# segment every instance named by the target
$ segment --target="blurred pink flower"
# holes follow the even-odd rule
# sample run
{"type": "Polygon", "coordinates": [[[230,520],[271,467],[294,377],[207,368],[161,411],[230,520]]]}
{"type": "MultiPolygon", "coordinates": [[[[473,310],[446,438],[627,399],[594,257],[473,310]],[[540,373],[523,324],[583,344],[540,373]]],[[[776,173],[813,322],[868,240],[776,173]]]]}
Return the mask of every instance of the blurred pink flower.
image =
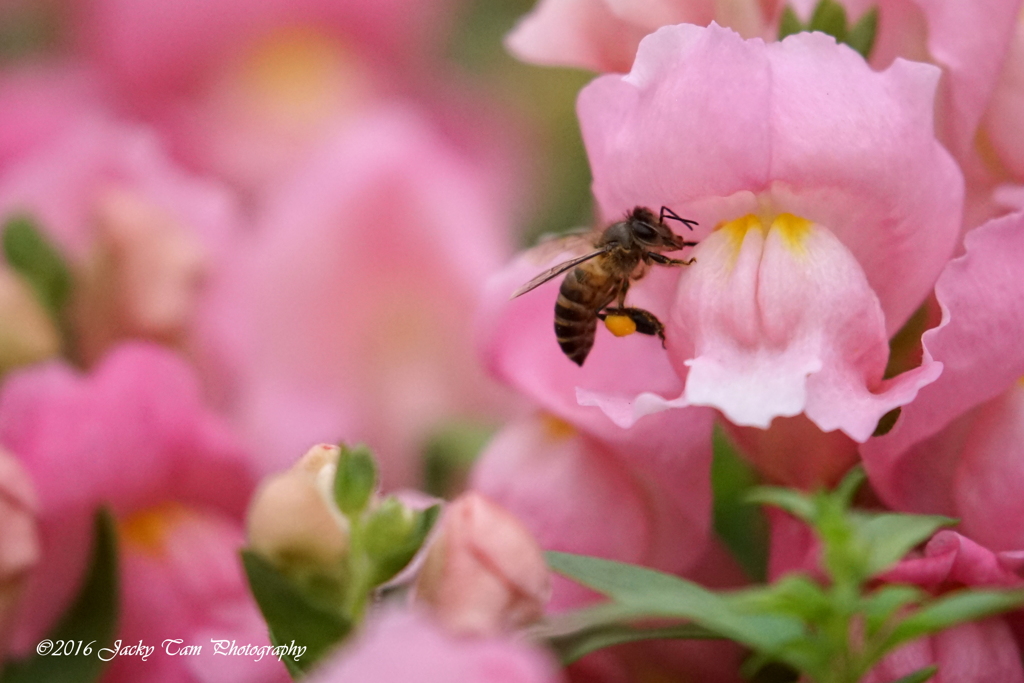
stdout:
{"type": "Polygon", "coordinates": [[[0,218],[27,214],[54,243],[71,266],[74,282],[69,314],[74,327],[76,347],[66,351],[78,360],[89,363],[99,358],[111,345],[124,338],[143,337],[184,346],[206,270],[238,231],[238,219],[232,197],[216,184],[191,177],[167,159],[152,131],[118,122],[99,109],[86,109],[8,168],[0,180],[0,218]]]}
{"type": "Polygon", "coordinates": [[[19,615],[20,600],[27,581],[39,558],[39,547],[36,524],[37,500],[30,479],[17,460],[0,448],[0,667],[3,666],[9,642],[19,615]]]}
{"type": "Polygon", "coordinates": [[[469,491],[446,506],[437,535],[433,540],[415,584],[415,602],[429,607],[440,622],[452,632],[467,635],[494,635],[531,625],[541,619],[550,593],[549,571],[539,546],[528,530],[510,513],[478,493],[469,491]]]}
{"type": "Polygon", "coordinates": [[[468,326],[476,305],[476,292],[509,253],[509,231],[474,165],[445,145],[413,111],[394,107],[345,126],[296,174],[278,186],[259,211],[255,234],[238,248],[216,283],[204,320],[203,347],[212,353],[211,365],[228,368],[227,404],[268,471],[282,468],[313,441],[366,441],[380,458],[385,488],[414,482],[416,460],[426,437],[444,420],[459,416],[492,417],[505,401],[474,364],[468,326]]]}
{"type": "Polygon", "coordinates": [[[965,236],[965,255],[949,263],[936,285],[936,294],[943,307],[942,323],[923,335],[924,357],[945,367],[939,380],[922,391],[916,400],[905,408],[890,434],[870,440],[860,450],[874,488],[888,505],[899,510],[963,516],[966,533],[1000,551],[1024,547],[1024,526],[1017,489],[1021,480],[1019,464],[1024,435],[1020,433],[1021,390],[1017,383],[1024,374],[1024,351],[1019,343],[1024,319],[1024,293],[1019,286],[1024,276],[1024,211],[983,224],[965,236]]]}
{"type": "MultiPolygon", "coordinates": [[[[247,457],[223,423],[202,406],[199,387],[189,368],[171,353],[156,346],[133,344],[118,347],[86,377],[56,362],[11,374],[0,393],[0,442],[16,456],[29,473],[38,491],[43,560],[30,580],[23,613],[12,644],[12,653],[25,654],[67,608],[84,570],[93,513],[99,505],[108,505],[118,519],[121,544],[122,622],[119,636],[127,642],[184,638],[206,643],[211,636],[261,644],[267,641],[263,622],[247,591],[236,552],[243,542],[241,519],[255,482],[247,457]]],[[[163,680],[225,680],[212,653],[201,658],[159,657],[152,661],[117,662],[111,669],[110,680],[137,680],[159,668],[163,680]]],[[[243,680],[279,680],[286,675],[280,663],[232,658],[231,669],[243,680]]]]}
{"type": "Polygon", "coordinates": [[[582,67],[601,72],[629,72],[641,38],[662,26],[684,23],[706,26],[712,21],[735,30],[745,37],[768,37],[768,32],[774,28],[775,15],[780,4],[777,0],[539,0],[533,10],[522,18],[506,39],[506,43],[511,52],[524,61],[541,64],[582,67]]]}
{"type": "Polygon", "coordinates": [[[453,636],[423,614],[392,610],[383,611],[369,620],[362,635],[355,641],[338,652],[307,679],[311,683],[404,683],[411,681],[419,683],[555,683],[562,680],[555,663],[541,649],[506,638],[482,638],[453,636]]]}

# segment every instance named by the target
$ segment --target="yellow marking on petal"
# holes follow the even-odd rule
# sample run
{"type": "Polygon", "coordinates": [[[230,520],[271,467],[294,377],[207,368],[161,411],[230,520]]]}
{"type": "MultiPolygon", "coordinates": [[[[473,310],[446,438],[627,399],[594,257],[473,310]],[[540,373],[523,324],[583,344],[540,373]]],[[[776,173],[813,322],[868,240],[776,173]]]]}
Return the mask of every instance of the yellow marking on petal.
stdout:
{"type": "Polygon", "coordinates": [[[734,251],[738,252],[748,232],[753,229],[759,229],[764,231],[764,225],[759,217],[753,214],[748,214],[739,218],[721,224],[716,228],[723,231],[727,237],[734,251]]]}
{"type": "Polygon", "coordinates": [[[788,213],[779,214],[772,222],[771,229],[778,231],[787,247],[797,255],[806,255],[805,241],[811,230],[813,223],[807,219],[788,213]]]}
{"type": "Polygon", "coordinates": [[[161,504],[129,515],[118,523],[119,534],[123,542],[146,554],[159,557],[164,551],[168,534],[175,526],[191,515],[188,509],[179,503],[170,502],[161,504]]]}
{"type": "Polygon", "coordinates": [[[543,427],[548,438],[552,440],[563,440],[576,436],[577,432],[574,426],[558,417],[545,413],[541,419],[543,427]]]}
{"type": "Polygon", "coordinates": [[[623,315],[607,315],[604,322],[606,327],[611,333],[617,337],[622,337],[627,336],[636,332],[636,323],[630,317],[623,315]]]}
{"type": "Polygon", "coordinates": [[[346,86],[351,86],[354,73],[351,59],[341,44],[315,29],[302,27],[287,27],[268,36],[255,45],[243,65],[242,80],[250,92],[267,107],[289,121],[313,123],[328,112],[346,86]]]}

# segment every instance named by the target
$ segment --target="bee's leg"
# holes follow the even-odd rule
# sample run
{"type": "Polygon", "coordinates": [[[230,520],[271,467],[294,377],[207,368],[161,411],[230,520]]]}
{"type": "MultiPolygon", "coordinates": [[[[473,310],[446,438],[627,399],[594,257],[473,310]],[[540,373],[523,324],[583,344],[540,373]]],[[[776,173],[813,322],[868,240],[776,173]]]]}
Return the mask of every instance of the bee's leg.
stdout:
{"type": "Polygon", "coordinates": [[[643,309],[634,307],[624,307],[620,306],[616,308],[608,308],[597,314],[598,318],[603,320],[608,316],[625,316],[631,319],[636,327],[636,332],[651,336],[657,336],[661,339],[663,347],[665,346],[664,326],[655,315],[643,309]]]}
{"type": "Polygon", "coordinates": [[[686,225],[691,230],[693,230],[693,226],[698,225],[697,221],[689,219],[683,219],[667,206],[662,206],[659,217],[659,221],[663,223],[666,218],[678,221],[686,225]]]}
{"type": "MultiPolygon", "coordinates": [[[[690,265],[696,261],[696,259],[692,257],[687,260],[669,258],[660,253],[647,251],[645,256],[655,263],[668,266],[690,265]]],[[[694,246],[698,243],[684,242],[684,246],[694,246]]]]}

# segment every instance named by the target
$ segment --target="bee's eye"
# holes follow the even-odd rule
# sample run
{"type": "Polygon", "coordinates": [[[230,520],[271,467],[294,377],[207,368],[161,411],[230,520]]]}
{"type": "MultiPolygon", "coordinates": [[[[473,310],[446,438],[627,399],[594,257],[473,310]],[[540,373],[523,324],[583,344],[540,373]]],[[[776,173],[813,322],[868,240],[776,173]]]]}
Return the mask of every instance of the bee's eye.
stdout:
{"type": "Polygon", "coordinates": [[[650,225],[639,221],[633,224],[633,230],[636,237],[644,241],[652,242],[657,238],[657,233],[650,225]]]}

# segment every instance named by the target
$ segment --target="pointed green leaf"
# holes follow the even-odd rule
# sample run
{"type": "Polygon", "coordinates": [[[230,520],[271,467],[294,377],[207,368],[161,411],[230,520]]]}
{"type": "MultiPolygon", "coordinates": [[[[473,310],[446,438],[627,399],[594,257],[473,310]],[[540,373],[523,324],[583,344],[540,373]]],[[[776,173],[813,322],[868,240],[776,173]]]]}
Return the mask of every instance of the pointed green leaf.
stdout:
{"type": "Polygon", "coordinates": [[[892,682],[893,683],[924,683],[932,678],[938,671],[938,667],[934,665],[926,667],[892,682]]]}
{"type": "Polygon", "coordinates": [[[47,639],[53,642],[82,642],[92,645],[92,653],[65,656],[35,655],[24,661],[10,662],[0,677],[1,683],[34,683],[40,681],[56,683],[87,683],[98,680],[107,663],[97,656],[98,649],[110,646],[116,636],[119,605],[119,584],[117,540],[114,520],[107,510],[101,509],[95,515],[92,555],[87,576],[73,605],[47,639]]]}
{"type": "Polygon", "coordinates": [[[720,426],[716,424],[713,437],[713,458],[711,472],[711,479],[713,495],[713,518],[715,531],[740,564],[749,578],[762,583],[765,579],[767,572],[768,540],[768,523],[763,511],[757,506],[747,502],[746,495],[756,486],[757,478],[752,467],[739,455],[720,426]]]}
{"type": "Polygon", "coordinates": [[[866,516],[852,516],[862,537],[868,544],[868,562],[866,570],[869,576],[875,575],[890,567],[904,557],[908,551],[929,538],[941,527],[956,524],[958,520],[946,517],[891,513],[866,516]]]}
{"type": "Polygon", "coordinates": [[[883,586],[861,600],[861,611],[865,617],[865,630],[868,636],[873,635],[889,620],[903,608],[919,602],[928,595],[923,590],[914,586],[893,584],[883,586]]]}
{"type": "Polygon", "coordinates": [[[72,282],[69,269],[58,250],[38,227],[32,219],[26,216],[15,216],[8,219],[4,226],[2,237],[2,246],[5,259],[10,266],[30,283],[38,299],[60,325],[60,317],[70,294],[72,282]]]}
{"type": "MultiPolygon", "coordinates": [[[[873,8],[865,14],[848,30],[845,42],[864,57],[868,59],[875,42],[877,31],[879,13],[877,6],[873,8]]],[[[890,429],[899,415],[899,408],[889,411],[895,413],[891,420],[890,429]]]]}
{"type": "Polygon", "coordinates": [[[603,648],[625,643],[659,639],[713,639],[722,637],[695,624],[682,624],[673,626],[653,627],[638,627],[621,624],[609,624],[551,639],[548,643],[562,664],[568,665],[590,653],[603,648]]]}
{"type": "Polygon", "coordinates": [[[804,575],[794,574],[785,576],[772,584],[738,591],[726,598],[744,612],[791,615],[809,623],[817,623],[830,612],[831,604],[829,597],[821,585],[804,575]]]}
{"type": "Polygon", "coordinates": [[[377,466],[371,451],[362,444],[351,449],[341,444],[334,486],[335,501],[342,513],[350,517],[359,515],[366,507],[377,486],[377,466]]]}
{"type": "Polygon", "coordinates": [[[261,556],[249,550],[242,550],[241,556],[252,592],[268,626],[273,641],[280,644],[288,644],[294,639],[296,646],[306,646],[306,650],[299,659],[291,661],[291,665],[305,672],[349,634],[353,625],[342,615],[324,605],[315,604],[303,590],[283,575],[269,562],[261,556]]]}
{"type": "Polygon", "coordinates": [[[1024,604],[1024,589],[1002,591],[980,590],[969,590],[965,589],[944,596],[928,604],[910,615],[899,623],[884,642],[883,648],[885,653],[906,642],[967,622],[991,616],[1019,608],[1024,604]]]}
{"type": "Polygon", "coordinates": [[[845,42],[847,33],[847,16],[844,6],[833,0],[821,0],[815,9],[808,26],[808,30],[822,32],[832,36],[839,42],[845,42]]]}
{"type": "Polygon", "coordinates": [[[818,514],[817,507],[811,497],[798,491],[779,487],[762,486],[755,488],[747,494],[746,498],[748,502],[777,507],[808,523],[813,524],[818,514]]]}
{"type": "Polygon", "coordinates": [[[546,555],[550,567],[555,571],[609,597],[615,601],[635,610],[637,616],[664,617],[690,620],[712,631],[752,647],[772,652],[778,651],[783,645],[803,636],[803,625],[797,620],[787,616],[755,614],[739,611],[725,598],[698,585],[680,578],[642,567],[596,558],[549,551],[546,555]]]}
{"type": "Polygon", "coordinates": [[[787,5],[783,10],[780,20],[778,40],[782,40],[788,36],[801,32],[806,29],[791,6],[787,5]]]}

